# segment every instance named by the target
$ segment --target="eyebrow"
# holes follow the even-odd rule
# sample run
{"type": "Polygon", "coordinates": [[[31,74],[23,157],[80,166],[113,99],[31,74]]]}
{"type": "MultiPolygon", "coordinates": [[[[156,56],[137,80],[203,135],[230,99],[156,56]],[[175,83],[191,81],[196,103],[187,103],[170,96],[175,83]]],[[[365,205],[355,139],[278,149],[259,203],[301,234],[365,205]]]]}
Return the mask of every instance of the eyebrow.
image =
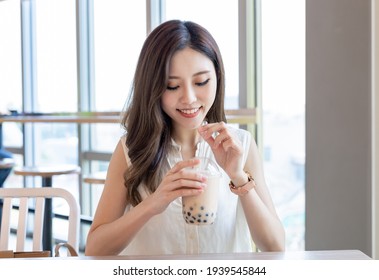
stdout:
{"type": "MultiPolygon", "coordinates": [[[[202,71],[195,73],[192,77],[198,76],[204,74],[210,73],[212,71],[208,70],[203,70],[205,71],[202,71]]],[[[168,79],[180,79],[180,77],[178,76],[169,76],[168,79]]]]}

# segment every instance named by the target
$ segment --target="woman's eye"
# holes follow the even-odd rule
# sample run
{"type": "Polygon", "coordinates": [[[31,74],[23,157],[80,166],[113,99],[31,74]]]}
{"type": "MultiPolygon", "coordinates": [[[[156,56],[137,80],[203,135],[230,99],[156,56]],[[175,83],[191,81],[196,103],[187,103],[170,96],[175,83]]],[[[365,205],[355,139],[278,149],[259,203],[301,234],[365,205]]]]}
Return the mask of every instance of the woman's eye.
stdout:
{"type": "Polygon", "coordinates": [[[199,83],[196,83],[197,86],[202,86],[206,85],[209,81],[211,79],[208,79],[204,81],[199,83]]]}
{"type": "Polygon", "coordinates": [[[175,87],[169,86],[167,86],[167,90],[173,91],[179,88],[179,86],[173,86],[175,87]]]}

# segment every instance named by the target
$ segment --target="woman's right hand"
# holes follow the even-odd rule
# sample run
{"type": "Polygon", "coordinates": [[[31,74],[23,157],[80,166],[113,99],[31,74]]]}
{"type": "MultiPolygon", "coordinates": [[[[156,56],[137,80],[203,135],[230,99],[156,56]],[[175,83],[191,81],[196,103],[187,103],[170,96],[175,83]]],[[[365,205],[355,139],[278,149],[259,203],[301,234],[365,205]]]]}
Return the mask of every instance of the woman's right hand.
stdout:
{"type": "Polygon", "coordinates": [[[170,203],[179,197],[186,196],[190,196],[197,195],[203,192],[203,189],[206,185],[206,177],[202,175],[197,172],[192,171],[188,168],[198,165],[200,163],[200,159],[192,159],[181,161],[175,164],[173,168],[169,170],[158,187],[155,192],[145,199],[146,203],[147,201],[153,209],[153,214],[158,214],[164,211],[170,203]]]}

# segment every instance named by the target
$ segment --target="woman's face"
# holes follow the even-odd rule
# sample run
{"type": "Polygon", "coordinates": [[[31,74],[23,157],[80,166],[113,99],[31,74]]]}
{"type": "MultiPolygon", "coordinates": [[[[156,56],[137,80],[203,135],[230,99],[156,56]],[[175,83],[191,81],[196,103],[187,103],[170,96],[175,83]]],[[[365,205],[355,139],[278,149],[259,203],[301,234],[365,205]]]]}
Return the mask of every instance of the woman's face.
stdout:
{"type": "Polygon", "coordinates": [[[176,52],[171,59],[169,67],[169,74],[167,88],[162,96],[161,103],[163,109],[166,114],[171,117],[174,127],[178,127],[192,129],[199,127],[214,102],[217,88],[217,79],[214,66],[211,60],[206,56],[188,47],[184,49],[176,52]]]}

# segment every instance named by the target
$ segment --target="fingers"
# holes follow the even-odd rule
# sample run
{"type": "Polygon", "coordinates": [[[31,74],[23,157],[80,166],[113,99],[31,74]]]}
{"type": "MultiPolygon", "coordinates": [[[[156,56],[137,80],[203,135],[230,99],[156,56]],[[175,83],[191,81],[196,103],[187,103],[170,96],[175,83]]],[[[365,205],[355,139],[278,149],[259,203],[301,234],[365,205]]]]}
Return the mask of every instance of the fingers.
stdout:
{"type": "Polygon", "coordinates": [[[182,169],[175,173],[168,174],[164,180],[161,185],[160,192],[166,193],[167,197],[170,201],[182,196],[190,196],[197,195],[203,192],[203,191],[206,186],[206,177],[196,172],[184,169],[182,169]]]}
{"type": "Polygon", "coordinates": [[[215,123],[209,124],[199,127],[198,131],[199,131],[200,135],[205,139],[212,148],[212,149],[216,149],[221,145],[226,150],[231,147],[235,146],[235,141],[233,137],[229,132],[224,122],[218,122],[220,123],[215,123]]]}
{"type": "Polygon", "coordinates": [[[192,168],[200,163],[199,159],[194,158],[194,159],[187,160],[178,162],[166,175],[166,182],[170,186],[168,186],[170,190],[174,190],[182,188],[185,189],[195,189],[199,190],[205,187],[207,178],[199,172],[195,172],[192,168]]]}
{"type": "Polygon", "coordinates": [[[171,187],[172,189],[187,188],[192,188],[201,189],[205,187],[206,185],[207,178],[203,175],[202,175],[197,172],[184,170],[180,170],[180,171],[174,174],[172,174],[171,179],[172,180],[171,187]]]}
{"type": "Polygon", "coordinates": [[[192,158],[192,159],[181,161],[180,161],[174,165],[172,169],[169,172],[169,173],[174,174],[182,170],[183,169],[187,168],[194,167],[200,163],[200,160],[195,158],[192,158]]]}
{"type": "MultiPolygon", "coordinates": [[[[194,196],[201,194],[204,190],[203,188],[199,189],[194,189],[180,188],[182,189],[178,189],[168,192],[164,198],[166,198],[169,203],[179,197],[194,196]]],[[[164,201],[164,199],[160,199],[160,201],[164,201]]]]}
{"type": "Polygon", "coordinates": [[[204,188],[196,189],[186,189],[182,188],[184,189],[179,189],[174,191],[173,193],[174,197],[179,197],[192,196],[201,194],[204,190],[204,188]]]}

